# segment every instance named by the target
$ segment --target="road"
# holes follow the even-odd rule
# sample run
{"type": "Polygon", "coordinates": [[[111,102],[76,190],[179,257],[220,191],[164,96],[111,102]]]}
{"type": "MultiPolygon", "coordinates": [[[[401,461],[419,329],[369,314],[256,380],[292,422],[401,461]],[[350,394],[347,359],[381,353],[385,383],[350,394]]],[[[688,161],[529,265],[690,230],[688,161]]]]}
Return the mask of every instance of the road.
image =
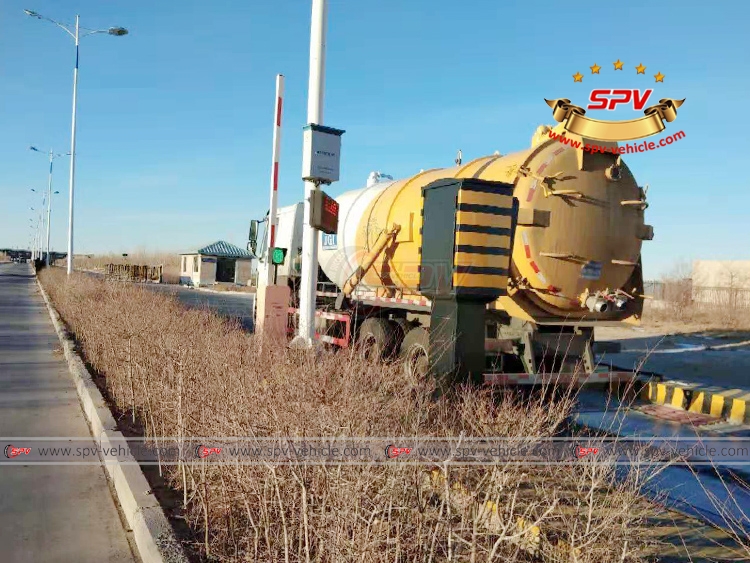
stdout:
{"type": "MultiPolygon", "coordinates": [[[[51,562],[116,562],[135,561],[103,468],[98,465],[24,465],[21,456],[9,459],[0,453],[0,558],[4,563],[40,561],[51,562]]],[[[29,264],[0,264],[0,446],[13,445],[25,448],[24,437],[90,437],[89,428],[80,407],[76,390],[59,347],[59,342],[29,264]]]]}
{"type": "Polygon", "coordinates": [[[255,295],[251,293],[237,293],[203,291],[173,284],[141,284],[155,291],[170,293],[174,295],[187,306],[196,308],[207,307],[222,316],[236,318],[240,321],[245,330],[253,331],[253,312],[255,295]]]}
{"type": "Polygon", "coordinates": [[[628,369],[633,369],[642,364],[642,369],[662,374],[669,379],[700,383],[705,385],[731,388],[750,389],[750,334],[745,332],[711,331],[676,334],[670,334],[661,329],[623,327],[625,328],[600,328],[596,330],[596,340],[616,340],[622,343],[622,353],[605,355],[601,360],[628,369]]]}

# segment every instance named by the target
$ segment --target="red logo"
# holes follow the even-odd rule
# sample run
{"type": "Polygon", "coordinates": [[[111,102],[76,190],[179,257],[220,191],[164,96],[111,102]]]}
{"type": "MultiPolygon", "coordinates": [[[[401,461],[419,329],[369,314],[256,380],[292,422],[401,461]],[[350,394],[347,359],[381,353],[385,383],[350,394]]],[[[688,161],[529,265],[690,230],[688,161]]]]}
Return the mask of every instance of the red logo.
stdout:
{"type": "Polygon", "coordinates": [[[411,448],[399,448],[394,445],[388,445],[385,449],[385,454],[387,458],[393,459],[403,454],[407,454],[411,453],[411,448]]]}
{"type": "Polygon", "coordinates": [[[201,458],[205,458],[213,454],[220,454],[223,448],[217,447],[210,447],[199,445],[196,449],[196,457],[201,458]]]}
{"type": "Polygon", "coordinates": [[[649,98],[653,91],[652,89],[646,89],[641,95],[641,90],[637,89],[596,89],[591,91],[590,98],[590,102],[598,102],[595,104],[589,104],[586,109],[614,110],[618,104],[624,105],[632,102],[634,110],[638,111],[643,110],[649,98]]]}
{"type": "Polygon", "coordinates": [[[13,458],[18,456],[22,454],[25,455],[29,455],[31,449],[27,447],[25,448],[21,447],[17,447],[10,445],[6,445],[4,452],[6,458],[13,458]]]}
{"type": "Polygon", "coordinates": [[[599,449],[595,447],[589,447],[575,446],[575,454],[577,458],[581,459],[585,457],[590,454],[598,454],[599,449]]]}

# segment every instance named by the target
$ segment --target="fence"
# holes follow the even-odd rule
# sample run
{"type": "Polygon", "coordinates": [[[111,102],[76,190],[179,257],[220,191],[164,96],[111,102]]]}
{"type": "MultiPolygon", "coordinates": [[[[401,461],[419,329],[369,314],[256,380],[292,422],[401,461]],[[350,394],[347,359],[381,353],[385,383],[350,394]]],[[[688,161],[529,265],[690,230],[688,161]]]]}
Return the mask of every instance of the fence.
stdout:
{"type": "Polygon", "coordinates": [[[724,288],[702,287],[694,287],[692,293],[693,302],[722,307],[737,308],[750,308],[750,289],[740,288],[724,288]]]}
{"type": "Polygon", "coordinates": [[[115,279],[121,281],[144,282],[154,282],[161,283],[163,276],[163,265],[154,266],[126,264],[107,264],[105,276],[109,279],[115,279]]]}
{"type": "Polygon", "coordinates": [[[663,282],[653,281],[644,281],[644,294],[651,297],[656,300],[664,300],[664,288],[665,284],[663,282]]]}

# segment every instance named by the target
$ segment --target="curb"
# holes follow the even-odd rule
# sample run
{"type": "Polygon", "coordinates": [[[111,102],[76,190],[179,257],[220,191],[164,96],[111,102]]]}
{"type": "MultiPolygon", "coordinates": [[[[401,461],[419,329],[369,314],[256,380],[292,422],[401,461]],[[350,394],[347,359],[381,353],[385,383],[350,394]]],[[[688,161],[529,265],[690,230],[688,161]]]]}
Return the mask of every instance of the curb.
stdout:
{"type": "Polygon", "coordinates": [[[691,412],[705,414],[718,417],[737,424],[750,424],[750,390],[744,389],[728,389],[717,387],[705,387],[698,384],[676,381],[654,382],[650,381],[645,383],[640,392],[640,398],[655,404],[666,405],[691,412]]]}
{"type": "MultiPolygon", "coordinates": [[[[188,563],[188,559],[165,516],[160,504],[151,491],[150,486],[133,456],[129,453],[126,459],[130,465],[108,462],[103,464],[113,484],[117,498],[127,523],[131,528],[139,556],[144,563],[188,563]]],[[[83,412],[89,424],[92,435],[102,447],[109,447],[113,439],[122,444],[126,439],[118,430],[114,419],[85,365],[75,350],[73,341],[69,337],[45,290],[37,278],[37,283],[48,309],[51,319],[59,338],[70,372],[75,384],[83,412]]]]}
{"type": "Polygon", "coordinates": [[[194,290],[203,292],[219,294],[240,295],[254,296],[257,294],[254,292],[248,292],[234,291],[228,290],[222,291],[210,289],[208,288],[200,287],[182,286],[185,287],[190,287],[194,290]]]}

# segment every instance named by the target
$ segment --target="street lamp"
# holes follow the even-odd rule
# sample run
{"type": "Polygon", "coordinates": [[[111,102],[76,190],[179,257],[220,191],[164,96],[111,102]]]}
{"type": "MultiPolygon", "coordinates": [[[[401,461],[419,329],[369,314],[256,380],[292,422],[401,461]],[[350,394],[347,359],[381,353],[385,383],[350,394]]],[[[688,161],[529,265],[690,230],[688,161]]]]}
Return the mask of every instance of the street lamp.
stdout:
{"type": "MultiPolygon", "coordinates": [[[[56,158],[64,155],[62,153],[55,153],[51,148],[49,151],[49,176],[48,180],[47,203],[46,247],[46,265],[50,266],[50,231],[51,213],[52,185],[53,161],[56,158]]],[[[43,152],[33,146],[30,146],[29,149],[39,153],[43,152]]],[[[68,157],[71,153],[64,153],[68,157]]],[[[55,194],[60,193],[56,191],[55,194]]]]}
{"type": "Polygon", "coordinates": [[[114,36],[123,36],[128,34],[128,30],[122,27],[111,27],[105,30],[88,30],[84,28],[85,33],[80,34],[79,15],[76,15],[75,30],[71,31],[67,26],[31,10],[23,10],[28,16],[53,23],[68,33],[75,41],[76,56],[73,77],[73,95],[70,157],[69,204],[68,246],[67,267],[67,275],[71,274],[73,270],[73,236],[75,167],[76,126],[77,106],[77,92],[79,57],[79,39],[88,35],[104,33],[114,36]]]}

